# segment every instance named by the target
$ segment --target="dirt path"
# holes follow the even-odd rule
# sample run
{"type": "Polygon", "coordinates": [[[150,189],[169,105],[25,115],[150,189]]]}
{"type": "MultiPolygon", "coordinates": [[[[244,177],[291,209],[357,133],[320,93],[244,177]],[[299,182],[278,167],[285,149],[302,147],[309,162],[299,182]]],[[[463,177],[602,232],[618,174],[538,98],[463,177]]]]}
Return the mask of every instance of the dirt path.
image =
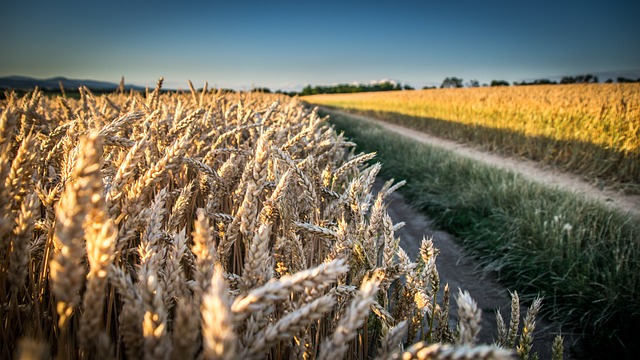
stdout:
{"type": "MultiPolygon", "coordinates": [[[[483,272],[477,260],[472,257],[458,244],[453,236],[447,232],[436,230],[432,220],[411,206],[400,193],[396,192],[391,194],[387,200],[388,206],[388,212],[394,222],[406,221],[406,225],[395,233],[401,240],[401,246],[407,253],[411,259],[416,259],[419,255],[419,247],[423,237],[432,238],[436,247],[441,250],[436,262],[442,284],[448,283],[451,291],[452,318],[457,319],[457,308],[454,300],[459,288],[468,291],[475,300],[482,311],[482,318],[481,329],[479,337],[480,343],[492,344],[497,335],[497,328],[495,320],[495,310],[499,309],[507,322],[510,315],[510,299],[509,290],[497,282],[496,274],[483,272]]],[[[538,319],[536,330],[534,334],[534,351],[538,352],[541,359],[551,359],[550,349],[555,336],[561,332],[560,326],[543,319],[538,319]]],[[[562,333],[565,338],[565,359],[572,359],[570,349],[576,340],[570,335],[562,333]]],[[[377,180],[376,191],[382,187],[382,180],[377,180]]],[[[521,308],[521,317],[525,314],[527,309],[521,308]]],[[[451,326],[455,329],[456,324],[452,321],[451,326]]]]}
{"type": "Polygon", "coordinates": [[[518,173],[530,180],[577,193],[589,198],[597,200],[612,207],[640,217],[640,195],[626,195],[612,189],[607,188],[601,189],[576,175],[559,171],[547,166],[542,166],[538,163],[530,160],[502,156],[497,154],[478,150],[468,145],[438,138],[428,134],[366,116],[356,115],[341,111],[323,108],[326,113],[348,116],[379,125],[388,130],[410,138],[417,141],[452,151],[457,154],[486,164],[518,173]]]}
{"type": "MultiPolygon", "coordinates": [[[[482,271],[478,261],[471,256],[462,248],[451,234],[436,229],[431,219],[411,206],[401,194],[393,193],[388,200],[388,212],[394,221],[406,221],[407,225],[396,233],[401,239],[401,245],[413,260],[419,255],[419,247],[423,237],[432,238],[436,247],[441,251],[436,261],[442,283],[449,283],[452,296],[452,318],[456,317],[457,311],[454,299],[459,288],[468,291],[477,302],[483,314],[479,339],[481,343],[492,343],[497,335],[497,329],[495,321],[495,310],[499,310],[508,322],[510,312],[510,290],[498,283],[496,274],[482,271]]],[[[479,151],[468,146],[441,139],[416,131],[371,118],[325,109],[327,113],[346,115],[380,125],[386,129],[425,143],[451,150],[460,155],[495,166],[520,173],[529,179],[576,192],[588,197],[599,200],[621,210],[640,215],[640,196],[628,197],[607,189],[601,190],[574,175],[559,172],[549,168],[543,168],[535,162],[503,157],[498,155],[479,151]]],[[[561,325],[539,317],[534,335],[534,350],[540,355],[540,359],[550,359],[553,339],[559,332],[563,335],[565,342],[565,359],[577,358],[570,350],[579,342],[579,337],[562,331],[561,325]]],[[[527,307],[521,306],[521,317],[525,315],[527,307]]],[[[383,185],[380,180],[376,185],[378,189],[383,185]]]]}

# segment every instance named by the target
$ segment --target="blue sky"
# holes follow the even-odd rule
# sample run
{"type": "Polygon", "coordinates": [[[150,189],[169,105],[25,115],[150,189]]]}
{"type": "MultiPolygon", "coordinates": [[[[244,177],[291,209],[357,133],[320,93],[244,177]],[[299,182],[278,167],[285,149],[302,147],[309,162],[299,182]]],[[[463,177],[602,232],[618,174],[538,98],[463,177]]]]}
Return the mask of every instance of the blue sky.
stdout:
{"type": "Polygon", "coordinates": [[[199,87],[206,81],[211,85],[241,89],[266,86],[275,89],[298,89],[307,84],[329,84],[391,79],[417,86],[438,84],[448,75],[488,82],[494,79],[519,80],[575,74],[631,71],[640,74],[640,2],[635,0],[591,1],[450,0],[394,1],[217,1],[188,0],[182,1],[42,1],[23,0],[3,2],[0,14],[0,76],[19,75],[38,77],[64,76],[117,82],[124,75],[128,83],[152,86],[161,75],[168,87],[185,87],[189,78],[199,87]]]}

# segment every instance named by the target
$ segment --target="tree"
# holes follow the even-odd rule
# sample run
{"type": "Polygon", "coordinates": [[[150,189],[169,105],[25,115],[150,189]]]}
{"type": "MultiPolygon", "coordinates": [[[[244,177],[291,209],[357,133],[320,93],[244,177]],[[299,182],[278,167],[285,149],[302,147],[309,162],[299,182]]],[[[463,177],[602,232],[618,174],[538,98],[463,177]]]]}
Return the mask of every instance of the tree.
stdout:
{"type": "Polygon", "coordinates": [[[440,87],[441,88],[462,88],[463,86],[463,79],[455,77],[448,77],[443,80],[443,81],[440,87]]]}
{"type": "MultiPolygon", "coordinates": [[[[308,85],[304,87],[300,93],[300,96],[323,94],[350,93],[377,91],[382,91],[403,90],[402,84],[391,81],[385,81],[373,84],[340,84],[329,86],[314,86],[308,85]]],[[[405,89],[408,87],[405,84],[405,89]]]]}
{"type": "Polygon", "coordinates": [[[480,87],[480,84],[478,80],[474,79],[473,79],[469,81],[468,87],[480,87]]]}
{"type": "Polygon", "coordinates": [[[545,85],[558,84],[556,83],[558,82],[547,79],[536,79],[532,81],[513,82],[515,83],[512,84],[517,85],[545,85]]]}
{"type": "Polygon", "coordinates": [[[403,87],[404,90],[413,90],[415,89],[411,86],[407,84],[406,83],[403,87]]]}
{"type": "Polygon", "coordinates": [[[490,86],[508,86],[510,85],[508,81],[502,80],[492,80],[490,86]]]}
{"type": "Polygon", "coordinates": [[[560,81],[560,84],[572,84],[576,83],[576,79],[574,77],[570,76],[563,76],[560,81]]]}
{"type": "Polygon", "coordinates": [[[582,74],[584,75],[570,76],[565,76],[561,78],[560,83],[561,84],[565,84],[586,83],[597,83],[599,82],[598,77],[591,74],[582,74]]]}
{"type": "Polygon", "coordinates": [[[267,93],[271,93],[271,90],[269,88],[265,87],[256,87],[252,89],[251,92],[267,93]]]}
{"type": "Polygon", "coordinates": [[[623,77],[617,77],[617,82],[620,83],[627,83],[640,82],[640,79],[634,80],[629,78],[623,77]]]}

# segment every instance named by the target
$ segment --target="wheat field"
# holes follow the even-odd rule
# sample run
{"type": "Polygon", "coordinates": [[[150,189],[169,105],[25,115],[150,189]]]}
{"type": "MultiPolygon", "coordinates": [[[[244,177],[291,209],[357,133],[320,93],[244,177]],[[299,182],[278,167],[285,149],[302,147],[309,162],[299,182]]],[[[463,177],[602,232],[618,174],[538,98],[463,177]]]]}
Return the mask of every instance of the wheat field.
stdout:
{"type": "Polygon", "coordinates": [[[551,164],[583,176],[591,181],[605,183],[632,193],[640,193],[640,84],[574,84],[570,85],[547,85],[450,89],[438,89],[415,91],[398,91],[370,93],[318,95],[302,97],[305,102],[353,110],[449,139],[474,144],[488,150],[524,157],[547,164],[551,164]]]}
{"type": "MultiPolygon", "coordinates": [[[[145,94],[118,92],[98,97],[82,87],[80,99],[44,96],[38,89],[21,98],[10,92],[0,104],[0,179],[0,358],[117,359],[412,359],[531,358],[533,332],[540,301],[535,301],[521,321],[518,296],[513,293],[511,318],[506,322],[499,316],[495,344],[476,344],[481,312],[469,293],[457,289],[453,295],[458,305],[456,327],[450,323],[450,290],[440,282],[435,260],[439,251],[425,238],[418,259],[409,259],[394,234],[404,223],[394,223],[386,211],[385,198],[404,183],[387,182],[378,193],[371,190],[380,165],[369,162],[376,154],[355,154],[351,143],[295,98],[254,93],[224,93],[213,90],[165,93],[160,80],[156,89],[145,94]]],[[[554,344],[554,358],[562,358],[562,340],[559,336],[554,344]]]]}

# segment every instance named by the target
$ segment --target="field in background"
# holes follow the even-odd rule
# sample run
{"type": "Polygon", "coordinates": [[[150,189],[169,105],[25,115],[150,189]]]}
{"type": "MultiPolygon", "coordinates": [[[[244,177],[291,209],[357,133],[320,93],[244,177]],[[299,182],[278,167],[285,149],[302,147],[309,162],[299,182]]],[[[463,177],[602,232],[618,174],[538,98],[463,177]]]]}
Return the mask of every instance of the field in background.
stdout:
{"type": "Polygon", "coordinates": [[[490,167],[443,150],[410,140],[371,124],[346,116],[332,116],[331,122],[357,144],[360,151],[376,151],[383,165],[381,174],[385,177],[408,180],[401,190],[412,203],[435,219],[439,226],[462,239],[466,248],[473,250],[489,269],[497,271],[504,283],[513,288],[526,289],[526,296],[543,295],[553,306],[547,308],[554,317],[568,321],[586,334],[594,347],[588,357],[598,354],[607,358],[633,354],[637,351],[635,335],[639,332],[640,314],[640,229],[636,219],[571,193],[549,188],[529,181],[516,174],[490,167]]]}
{"type": "Polygon", "coordinates": [[[552,164],[569,171],[582,175],[595,183],[614,185],[632,193],[640,193],[640,84],[578,84],[570,85],[529,86],[402,91],[375,93],[320,95],[302,97],[305,102],[355,111],[453,140],[475,144],[485,149],[509,155],[521,156],[547,164],[552,164]]]}

